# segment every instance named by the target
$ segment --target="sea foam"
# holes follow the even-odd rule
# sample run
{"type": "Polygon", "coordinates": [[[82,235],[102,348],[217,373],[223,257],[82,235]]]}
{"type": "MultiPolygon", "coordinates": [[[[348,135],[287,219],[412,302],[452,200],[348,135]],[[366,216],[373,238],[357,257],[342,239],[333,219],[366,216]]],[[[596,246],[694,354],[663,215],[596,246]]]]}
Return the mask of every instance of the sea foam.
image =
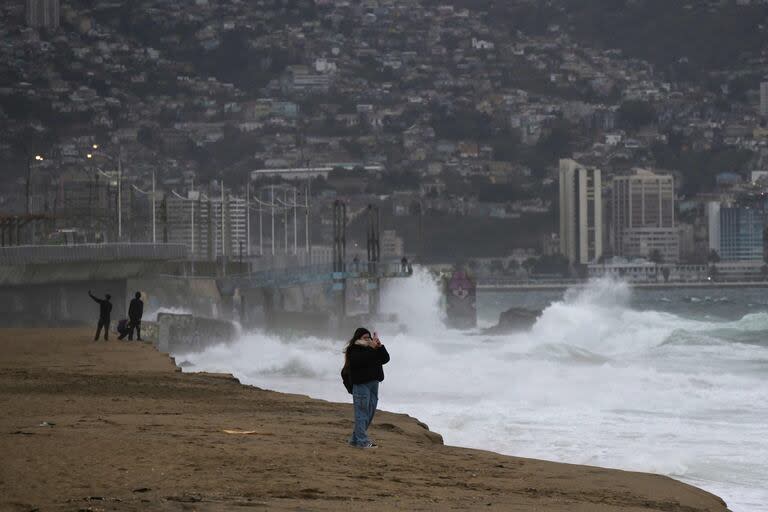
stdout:
{"type": "MultiPolygon", "coordinates": [[[[768,414],[768,348],[760,343],[742,342],[738,336],[763,336],[768,329],[768,312],[751,313],[735,321],[687,318],[662,310],[668,302],[660,301],[658,310],[640,310],[631,308],[632,291],[625,283],[603,279],[565,293],[562,299],[549,304],[530,331],[497,336],[451,330],[444,327],[439,284],[429,272],[417,268],[413,278],[388,284],[382,295],[382,310],[397,314],[407,331],[399,334],[379,333],[392,356],[381,391],[380,408],[417,416],[443,435],[446,443],[492,450],[507,454],[670,475],[721,495],[734,511],[768,511],[768,446],[764,441],[764,422],[768,414]]],[[[350,402],[338,376],[345,339],[330,340],[307,336],[279,336],[256,331],[247,333],[234,343],[214,346],[200,353],[182,355],[194,365],[184,370],[232,371],[244,383],[336,401],[350,402]]]]}

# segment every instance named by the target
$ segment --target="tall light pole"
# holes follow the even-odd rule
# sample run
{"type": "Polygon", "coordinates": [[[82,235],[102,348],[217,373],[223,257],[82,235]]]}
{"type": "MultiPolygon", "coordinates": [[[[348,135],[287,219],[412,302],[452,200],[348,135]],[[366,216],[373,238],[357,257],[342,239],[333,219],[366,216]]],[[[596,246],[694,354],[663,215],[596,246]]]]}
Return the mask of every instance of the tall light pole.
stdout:
{"type": "Polygon", "coordinates": [[[156,244],[156,182],[155,171],[153,167],[152,174],[152,238],[153,244],[156,244]]]}
{"type": "MultiPolygon", "coordinates": [[[[27,171],[25,189],[25,199],[26,197],[25,206],[25,212],[28,216],[30,213],[30,185],[31,177],[32,157],[28,153],[24,156],[26,157],[27,171]]],[[[38,162],[44,161],[44,157],[39,154],[34,154],[34,160],[38,162]]]]}
{"type": "Polygon", "coordinates": [[[150,192],[145,191],[139,188],[135,185],[132,185],[133,189],[138,192],[144,195],[151,195],[152,221],[152,243],[156,245],[156,195],[155,172],[153,168],[152,175],[152,188],[150,192]]]}
{"type": "Polygon", "coordinates": [[[195,229],[194,222],[195,218],[194,209],[195,202],[194,197],[189,198],[192,199],[190,203],[191,207],[191,215],[190,213],[191,220],[190,225],[191,223],[191,256],[194,260],[195,254],[195,229]]]}
{"type": "MultiPolygon", "coordinates": [[[[246,214],[246,256],[250,257],[251,251],[251,222],[250,199],[250,180],[248,180],[246,184],[246,206],[245,210],[246,214]]],[[[249,269],[250,267],[250,259],[249,261],[249,269]]]]}
{"type": "MultiPolygon", "coordinates": [[[[288,253],[288,208],[285,208],[284,211],[284,253],[287,257],[288,253]]],[[[284,189],[284,193],[283,204],[287,203],[287,189],[284,189]]]]}
{"type": "Polygon", "coordinates": [[[271,187],[271,235],[272,253],[273,258],[275,254],[275,209],[274,207],[275,201],[274,184],[271,187]]]}
{"type": "Polygon", "coordinates": [[[307,264],[311,266],[311,261],[309,255],[309,178],[307,184],[305,188],[305,247],[307,260],[307,264]]]}
{"type": "MultiPolygon", "coordinates": [[[[117,234],[117,240],[122,241],[122,145],[118,145],[117,166],[117,234]]],[[[89,160],[95,158],[95,152],[101,148],[98,144],[93,144],[92,147],[93,152],[91,152],[86,155],[89,160]]],[[[108,159],[111,159],[114,163],[114,158],[102,151],[103,152],[98,153],[108,159]]]]}
{"type": "Polygon", "coordinates": [[[222,178],[221,185],[221,241],[222,259],[223,261],[226,255],[225,234],[225,193],[224,182],[222,178]]]}
{"type": "Polygon", "coordinates": [[[284,249],[286,256],[289,251],[289,210],[293,208],[293,231],[294,245],[293,254],[297,255],[298,236],[297,221],[298,208],[305,206],[297,204],[297,187],[290,185],[284,185],[281,187],[283,190],[283,199],[278,198],[276,199],[283,209],[284,213],[284,232],[285,242],[284,249]],[[293,202],[288,202],[289,193],[289,189],[293,189],[293,202]]]}
{"type": "Polygon", "coordinates": [[[118,241],[122,241],[122,145],[120,145],[118,152],[118,178],[117,185],[118,207],[118,241]]]}
{"type": "Polygon", "coordinates": [[[259,245],[260,255],[263,255],[263,210],[268,207],[271,213],[271,235],[272,255],[275,256],[277,243],[275,237],[276,233],[275,218],[275,211],[283,211],[284,241],[284,254],[289,255],[289,209],[294,209],[293,224],[293,254],[298,256],[298,211],[301,207],[306,209],[305,222],[305,238],[307,259],[311,261],[311,250],[309,228],[309,184],[307,184],[307,196],[303,204],[299,203],[297,187],[284,185],[268,185],[270,197],[268,202],[262,200],[266,186],[258,189],[257,195],[252,196],[252,200],[259,205],[259,245]],[[289,188],[293,188],[293,202],[288,202],[289,188]],[[279,198],[279,190],[283,190],[283,198],[279,198]]]}

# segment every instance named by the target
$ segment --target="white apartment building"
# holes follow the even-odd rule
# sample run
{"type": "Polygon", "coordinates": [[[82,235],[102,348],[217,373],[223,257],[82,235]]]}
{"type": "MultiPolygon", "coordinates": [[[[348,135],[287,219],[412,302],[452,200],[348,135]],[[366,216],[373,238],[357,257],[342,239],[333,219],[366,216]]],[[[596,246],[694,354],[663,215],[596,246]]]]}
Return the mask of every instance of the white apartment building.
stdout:
{"type": "Polygon", "coordinates": [[[170,195],[157,204],[158,211],[157,217],[169,243],[185,244],[191,257],[202,260],[212,260],[220,258],[224,254],[230,260],[238,260],[241,256],[245,258],[249,255],[247,229],[247,213],[245,199],[231,195],[225,196],[224,201],[219,197],[208,197],[197,191],[189,191],[185,197],[170,195]]]}
{"type": "Polygon", "coordinates": [[[603,252],[603,215],[601,170],[591,167],[586,167],[571,159],[561,159],[559,170],[560,214],[560,251],[574,264],[588,264],[599,259],[603,252]]]}

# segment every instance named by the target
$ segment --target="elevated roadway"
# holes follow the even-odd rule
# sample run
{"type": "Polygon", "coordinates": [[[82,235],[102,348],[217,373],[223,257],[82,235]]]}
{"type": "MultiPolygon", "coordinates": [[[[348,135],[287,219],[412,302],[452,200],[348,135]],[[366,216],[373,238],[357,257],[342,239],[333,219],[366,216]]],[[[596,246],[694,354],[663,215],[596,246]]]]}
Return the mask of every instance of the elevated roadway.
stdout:
{"type": "Polygon", "coordinates": [[[74,323],[95,321],[95,306],[86,293],[90,289],[100,296],[109,293],[113,298],[113,320],[124,317],[126,300],[128,293],[127,284],[130,279],[161,274],[173,261],[183,261],[186,257],[186,246],[173,244],[86,244],[78,245],[9,246],[0,248],[0,325],[36,325],[74,323]]]}

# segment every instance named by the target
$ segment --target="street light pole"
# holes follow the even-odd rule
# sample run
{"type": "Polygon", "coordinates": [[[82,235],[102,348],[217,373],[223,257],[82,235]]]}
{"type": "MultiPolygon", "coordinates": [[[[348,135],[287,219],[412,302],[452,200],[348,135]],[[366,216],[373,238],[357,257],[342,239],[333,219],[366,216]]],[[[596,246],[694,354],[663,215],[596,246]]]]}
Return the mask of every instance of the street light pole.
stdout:
{"type": "Polygon", "coordinates": [[[274,203],[275,205],[275,201],[274,184],[271,187],[271,235],[272,255],[274,258],[275,252],[275,208],[274,203]]]}
{"type": "Polygon", "coordinates": [[[118,176],[117,185],[118,207],[118,242],[122,242],[122,145],[120,145],[118,151],[118,176]]]}
{"type": "MultiPolygon", "coordinates": [[[[117,162],[117,189],[116,193],[117,199],[117,242],[122,241],[122,158],[123,148],[121,143],[118,147],[117,162]]],[[[100,150],[100,146],[97,144],[92,144],[90,152],[86,156],[90,161],[96,157],[96,151],[100,150]]],[[[113,162],[115,161],[115,156],[102,151],[100,154],[113,162]]],[[[97,188],[96,192],[98,201],[98,174],[97,177],[97,188]]],[[[108,202],[109,193],[108,188],[106,193],[108,202]]]]}
{"type": "Polygon", "coordinates": [[[153,244],[156,244],[156,184],[155,171],[153,167],[152,174],[152,240],[153,244]]]}
{"type": "Polygon", "coordinates": [[[195,256],[195,217],[194,208],[195,202],[194,197],[190,197],[191,211],[191,256],[193,260],[195,256]]]}
{"type": "Polygon", "coordinates": [[[152,243],[155,244],[156,242],[156,210],[155,187],[155,175],[153,169],[152,178],[152,187],[151,191],[146,191],[139,188],[134,184],[131,185],[132,189],[131,189],[145,196],[151,196],[152,222],[152,243]]]}
{"type": "Polygon", "coordinates": [[[226,254],[225,235],[225,197],[224,182],[222,178],[221,183],[221,237],[222,259],[224,260],[226,254]]]}
{"type": "Polygon", "coordinates": [[[28,216],[30,213],[30,189],[31,169],[31,165],[32,165],[30,156],[26,153],[25,158],[27,166],[27,170],[25,190],[26,203],[25,206],[25,212],[28,216]]]}
{"type": "MultiPolygon", "coordinates": [[[[30,213],[30,186],[31,176],[32,158],[30,154],[29,156],[28,150],[25,150],[25,158],[27,166],[27,171],[25,189],[25,211],[28,216],[30,213]]],[[[39,154],[34,154],[34,160],[40,162],[44,160],[44,157],[39,154]]]]}
{"type": "MultiPolygon", "coordinates": [[[[246,256],[250,257],[251,251],[251,221],[250,198],[250,181],[247,181],[246,186],[246,206],[245,210],[246,214],[246,229],[247,233],[246,240],[246,256]]],[[[249,267],[250,265],[250,259],[249,261],[249,267]]]]}
{"type": "Polygon", "coordinates": [[[309,255],[309,250],[310,246],[309,239],[309,179],[308,179],[305,191],[305,236],[306,252],[307,264],[311,266],[311,259],[309,255]]]}
{"type": "Polygon", "coordinates": [[[311,186],[311,177],[308,176],[307,186],[306,201],[306,215],[305,219],[306,223],[306,229],[305,233],[307,250],[307,255],[309,264],[312,264],[312,251],[310,229],[309,220],[310,208],[311,186]]]}

